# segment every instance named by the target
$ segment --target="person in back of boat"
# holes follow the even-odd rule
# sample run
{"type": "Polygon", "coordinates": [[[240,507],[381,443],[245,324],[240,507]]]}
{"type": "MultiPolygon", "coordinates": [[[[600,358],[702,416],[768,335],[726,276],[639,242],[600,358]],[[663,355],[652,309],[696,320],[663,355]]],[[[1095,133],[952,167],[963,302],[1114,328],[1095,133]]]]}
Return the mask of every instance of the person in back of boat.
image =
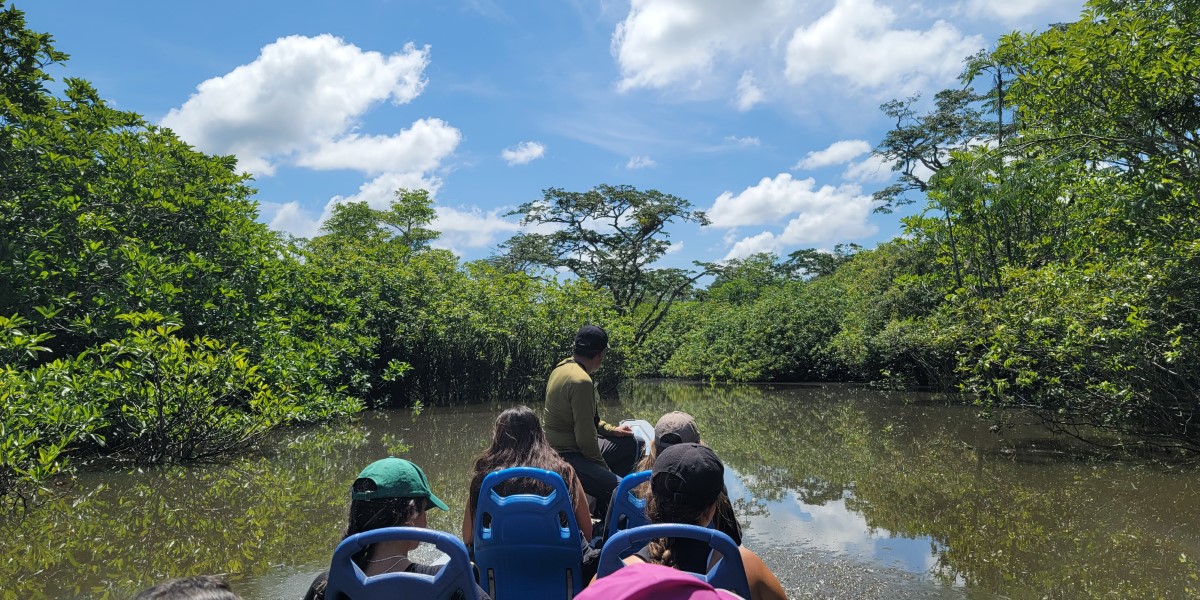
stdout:
{"type": "Polygon", "coordinates": [[[614,426],[599,418],[597,394],[591,376],[602,364],[608,344],[608,334],[596,325],[584,325],[575,336],[573,356],[560,362],[552,372],[548,380],[545,398],[545,432],[551,446],[575,471],[587,493],[596,498],[596,514],[604,515],[612,495],[621,478],[632,470],[640,449],[629,426],[614,426]]]}
{"type": "Polygon", "coordinates": [[[220,577],[212,575],[204,575],[174,579],[163,582],[145,590],[136,595],[132,600],[241,600],[241,597],[233,592],[226,581],[220,577]]]}
{"type": "MultiPolygon", "coordinates": [[[[724,489],[724,466],[711,449],[698,443],[677,443],[663,450],[655,461],[651,483],[651,493],[647,500],[646,513],[651,523],[677,523],[706,526],[712,521],[724,489]]],[[[710,548],[706,542],[688,539],[663,538],[651,541],[645,548],[623,560],[627,564],[648,563],[669,566],[680,570],[704,573],[715,563],[718,557],[709,558],[710,548]]],[[[757,555],[744,547],[739,547],[751,594],[750,600],[786,600],[786,594],[778,580],[757,555]]]]}
{"type": "MultiPolygon", "coordinates": [[[[434,508],[448,510],[447,506],[431,491],[427,476],[415,463],[395,457],[390,457],[370,463],[352,484],[348,523],[343,539],[356,534],[381,528],[402,526],[425,528],[427,524],[427,510],[434,508]]],[[[403,540],[394,540],[371,545],[353,559],[366,576],[371,576],[394,572],[406,572],[435,575],[441,570],[441,565],[426,565],[411,560],[407,554],[418,546],[419,542],[403,540]]],[[[327,570],[316,577],[304,597],[305,600],[324,600],[328,574],[327,570]]],[[[487,597],[480,589],[480,597],[487,597]]]]}
{"type": "MultiPolygon", "coordinates": [[[[462,539],[470,547],[473,542],[475,509],[478,504],[482,484],[485,477],[492,472],[511,467],[534,467],[558,473],[563,479],[570,493],[575,516],[581,533],[590,540],[592,536],[592,526],[585,492],[573,468],[550,447],[536,413],[525,405],[505,410],[496,418],[492,444],[476,458],[462,528],[462,539]]],[[[548,494],[551,490],[543,484],[528,480],[515,479],[498,486],[497,492],[503,495],[526,493],[548,494]]]]}
{"type": "MultiPolygon", "coordinates": [[[[703,443],[696,422],[690,414],[680,411],[675,411],[663,415],[654,426],[655,438],[649,452],[638,465],[638,471],[652,470],[658,454],[670,446],[680,443],[703,443]]],[[[726,489],[723,488],[711,527],[728,535],[734,543],[740,545],[742,540],[742,533],[726,489]]],[[[634,490],[638,497],[645,498],[650,492],[650,483],[645,483],[634,490]]]]}
{"type": "MultiPolygon", "coordinates": [[[[462,528],[462,539],[473,554],[475,510],[478,505],[484,478],[490,473],[510,467],[533,467],[559,473],[571,495],[570,499],[581,535],[580,542],[583,580],[585,584],[596,574],[600,550],[592,548],[589,542],[593,534],[593,526],[584,489],[573,468],[550,447],[536,413],[525,405],[505,410],[497,417],[491,446],[480,454],[475,461],[462,528]]],[[[495,491],[503,496],[522,493],[549,494],[552,490],[543,483],[527,479],[514,478],[497,486],[495,491]]]]}

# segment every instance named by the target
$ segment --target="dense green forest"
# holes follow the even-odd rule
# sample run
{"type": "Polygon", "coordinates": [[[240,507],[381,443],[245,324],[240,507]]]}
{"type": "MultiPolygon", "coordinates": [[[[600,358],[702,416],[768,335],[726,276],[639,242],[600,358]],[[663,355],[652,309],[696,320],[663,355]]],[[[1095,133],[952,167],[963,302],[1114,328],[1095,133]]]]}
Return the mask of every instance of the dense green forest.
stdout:
{"type": "Polygon", "coordinates": [[[670,226],[708,221],[685,200],[659,191],[603,185],[581,193],[555,189],[513,212],[534,229],[505,242],[491,259],[466,263],[436,247],[432,201],[423,190],[398,190],[389,210],[343,203],[313,239],[287,239],[259,222],[254,191],[232,157],[206,156],[138,115],[112,108],[88,82],[69,78],[54,87],[45,69],[68,59],[11,7],[0,15],[0,490],[16,505],[36,499],[43,482],[75,459],[102,455],[153,462],[204,458],[239,448],[275,426],[334,418],[374,406],[537,398],[540,382],[581,322],[605,323],[615,340],[605,377],[663,376],[736,381],[856,381],[957,390],[997,417],[1010,407],[1033,411],[1054,429],[1099,443],[1190,453],[1199,451],[1200,343],[1200,1],[1092,0],[1078,21],[1002,38],[992,51],[967,58],[960,87],[883,105],[896,126],[875,149],[899,173],[898,182],[876,194],[879,211],[903,211],[904,235],[870,250],[850,245],[700,265],[693,271],[654,267],[668,247],[670,226]]]}

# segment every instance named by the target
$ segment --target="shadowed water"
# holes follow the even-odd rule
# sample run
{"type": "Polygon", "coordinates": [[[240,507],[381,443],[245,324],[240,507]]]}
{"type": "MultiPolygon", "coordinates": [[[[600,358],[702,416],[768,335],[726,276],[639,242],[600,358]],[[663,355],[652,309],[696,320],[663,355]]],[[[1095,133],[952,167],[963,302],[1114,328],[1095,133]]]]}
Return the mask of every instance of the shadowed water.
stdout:
{"type": "MultiPolygon", "coordinates": [[[[1194,469],[1142,462],[1081,460],[1063,452],[1069,446],[1021,423],[993,432],[966,407],[948,406],[933,396],[837,387],[708,386],[667,382],[635,382],[602,410],[606,419],[641,418],[652,422],[666,410],[684,410],[696,416],[704,439],[728,464],[727,484],[747,533],[745,544],[763,556],[793,597],[865,598],[1190,597],[1199,589],[1200,523],[1194,469]]],[[[489,442],[492,420],[505,405],[429,409],[415,417],[406,411],[371,411],[355,421],[281,433],[257,453],[206,466],[91,471],[60,487],[60,498],[18,522],[4,521],[0,535],[0,598],[124,598],[161,579],[189,574],[224,573],[246,599],[300,598],[314,574],[323,569],[344,525],[348,485],[362,466],[389,453],[407,457],[426,468],[434,490],[452,509],[431,512],[430,527],[458,533],[472,458],[489,442]]]]}

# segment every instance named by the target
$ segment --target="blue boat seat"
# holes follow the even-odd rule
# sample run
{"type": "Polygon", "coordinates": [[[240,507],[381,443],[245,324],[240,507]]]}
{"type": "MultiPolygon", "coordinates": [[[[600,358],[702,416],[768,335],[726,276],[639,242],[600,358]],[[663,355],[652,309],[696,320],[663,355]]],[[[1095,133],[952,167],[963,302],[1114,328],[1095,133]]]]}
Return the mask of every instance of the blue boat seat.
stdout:
{"type": "Polygon", "coordinates": [[[484,477],[474,515],[474,556],[481,584],[494,600],[509,600],[517,598],[571,599],[583,589],[581,537],[568,490],[561,476],[555,472],[527,467],[515,467],[494,472],[484,477]],[[515,493],[501,497],[496,488],[506,482],[518,478],[543,483],[552,490],[547,496],[536,493],[515,493]]]}
{"type": "Polygon", "coordinates": [[[646,500],[638,497],[633,493],[635,488],[649,481],[652,474],[652,470],[648,470],[629,474],[624,477],[619,484],[614,494],[606,527],[606,539],[610,538],[619,531],[650,524],[645,515],[646,500]]]}
{"type": "Polygon", "coordinates": [[[414,598],[479,600],[471,563],[465,545],[456,537],[448,533],[421,528],[405,527],[390,527],[377,529],[353,535],[342,541],[335,550],[330,566],[325,597],[330,600],[337,600],[341,594],[352,600],[388,600],[405,597],[414,598]],[[353,556],[372,544],[395,540],[411,540],[430,543],[448,556],[449,560],[437,575],[432,576],[418,573],[399,572],[368,576],[352,561],[353,556]]]}
{"type": "Polygon", "coordinates": [[[710,548],[721,554],[721,559],[706,574],[693,573],[714,587],[729,590],[745,598],[750,598],[749,586],[739,548],[727,535],[717,530],[691,525],[673,524],[653,524],[620,531],[604,543],[597,573],[598,578],[606,576],[625,566],[621,558],[636,551],[652,540],[659,538],[687,538],[707,542],[710,548]]]}

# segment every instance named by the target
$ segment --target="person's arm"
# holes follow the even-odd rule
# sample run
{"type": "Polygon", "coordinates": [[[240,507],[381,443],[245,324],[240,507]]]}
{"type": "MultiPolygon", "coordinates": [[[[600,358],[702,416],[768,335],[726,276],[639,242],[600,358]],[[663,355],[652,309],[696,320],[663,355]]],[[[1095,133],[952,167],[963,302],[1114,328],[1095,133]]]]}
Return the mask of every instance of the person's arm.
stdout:
{"type": "Polygon", "coordinates": [[[574,484],[572,492],[576,520],[580,530],[588,541],[592,540],[593,535],[593,526],[585,492],[579,479],[576,476],[573,480],[574,484]]]}
{"type": "Polygon", "coordinates": [[[597,441],[597,429],[595,423],[595,413],[593,401],[594,393],[593,384],[589,381],[581,381],[572,386],[569,397],[576,443],[584,457],[607,468],[597,441]]]}
{"type": "Polygon", "coordinates": [[[787,600],[787,596],[781,584],[775,576],[756,554],[744,547],[739,547],[750,590],[751,596],[750,600],[787,600]]]}
{"type": "Polygon", "coordinates": [[[473,507],[467,506],[464,511],[464,517],[462,525],[462,536],[461,538],[465,545],[469,546],[473,544],[473,507]]]}

